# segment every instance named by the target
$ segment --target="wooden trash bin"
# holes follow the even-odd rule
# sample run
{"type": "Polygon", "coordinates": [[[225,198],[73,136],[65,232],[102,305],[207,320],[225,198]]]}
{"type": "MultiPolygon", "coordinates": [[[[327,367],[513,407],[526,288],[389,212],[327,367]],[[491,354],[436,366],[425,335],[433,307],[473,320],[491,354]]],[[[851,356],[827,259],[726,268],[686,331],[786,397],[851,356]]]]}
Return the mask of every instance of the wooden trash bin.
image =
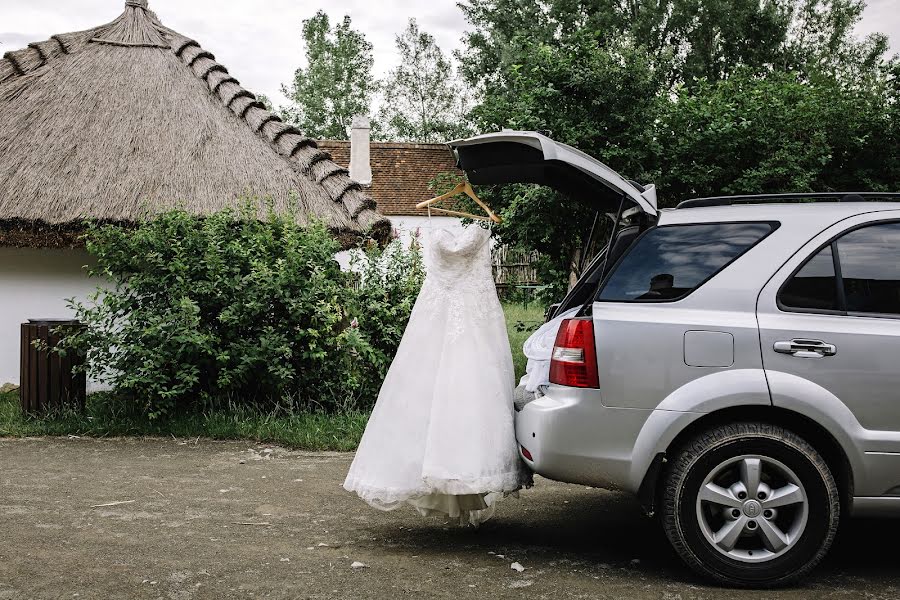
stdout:
{"type": "Polygon", "coordinates": [[[54,409],[65,407],[83,409],[86,395],[86,377],[84,373],[74,373],[74,368],[82,363],[81,358],[69,353],[63,355],[52,351],[67,332],[81,327],[80,322],[73,320],[33,319],[21,325],[20,388],[20,399],[23,412],[34,414],[42,414],[54,409]],[[35,340],[39,340],[38,347],[35,346],[35,340]]]}

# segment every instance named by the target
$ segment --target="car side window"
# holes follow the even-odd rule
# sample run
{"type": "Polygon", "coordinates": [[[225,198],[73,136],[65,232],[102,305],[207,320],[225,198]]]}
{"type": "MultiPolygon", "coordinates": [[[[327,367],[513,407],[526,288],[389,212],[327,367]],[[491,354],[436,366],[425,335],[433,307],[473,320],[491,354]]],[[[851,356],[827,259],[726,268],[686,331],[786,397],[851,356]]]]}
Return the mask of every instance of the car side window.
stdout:
{"type": "Polygon", "coordinates": [[[871,314],[900,315],[900,223],[892,222],[863,226],[841,236],[815,254],[781,288],[778,299],[779,305],[787,310],[836,312],[849,315],[871,314]]]}
{"type": "Polygon", "coordinates": [[[672,301],[681,299],[694,291],[771,233],[778,224],[767,222],[731,222],[717,223],[663,225],[649,230],[627,251],[611,273],[597,297],[597,301],[634,302],[672,301]]]}
{"type": "Polygon", "coordinates": [[[832,248],[829,244],[810,259],[788,282],[781,290],[780,301],[783,306],[794,309],[839,310],[839,304],[832,248]]]}
{"type": "Polygon", "coordinates": [[[854,313],[900,314],[900,250],[900,223],[885,223],[864,227],[850,232],[836,241],[847,312],[854,313]]]}

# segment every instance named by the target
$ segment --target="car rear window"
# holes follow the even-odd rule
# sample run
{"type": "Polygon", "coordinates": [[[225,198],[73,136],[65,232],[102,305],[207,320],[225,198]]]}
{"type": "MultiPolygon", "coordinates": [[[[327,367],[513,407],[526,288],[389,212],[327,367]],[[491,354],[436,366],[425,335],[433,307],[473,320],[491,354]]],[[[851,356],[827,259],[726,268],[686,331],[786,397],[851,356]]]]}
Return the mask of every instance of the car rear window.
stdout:
{"type": "Polygon", "coordinates": [[[648,231],[620,261],[604,285],[598,297],[599,301],[623,301],[646,302],[672,301],[684,298],[768,235],[777,226],[769,222],[742,222],[659,226],[648,231]]]}

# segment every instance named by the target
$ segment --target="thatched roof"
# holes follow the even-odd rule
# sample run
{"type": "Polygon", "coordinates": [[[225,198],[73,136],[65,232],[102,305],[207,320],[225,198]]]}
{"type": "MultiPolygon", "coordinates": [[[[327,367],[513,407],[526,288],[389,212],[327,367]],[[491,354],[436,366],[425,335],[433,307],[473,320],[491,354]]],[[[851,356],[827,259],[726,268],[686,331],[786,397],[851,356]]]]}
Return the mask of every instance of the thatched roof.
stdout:
{"type": "Polygon", "coordinates": [[[21,50],[6,53],[0,61],[0,222],[7,234],[0,233],[0,243],[23,239],[22,230],[65,230],[86,218],[123,222],[134,222],[151,211],[178,206],[203,215],[248,196],[271,199],[279,210],[294,201],[301,219],[318,218],[346,239],[373,227],[376,232],[388,232],[389,224],[357,183],[308,137],[270,112],[197,42],[163,26],[144,0],[126,0],[124,13],[109,24],[85,31],[55,35],[21,50]]]}

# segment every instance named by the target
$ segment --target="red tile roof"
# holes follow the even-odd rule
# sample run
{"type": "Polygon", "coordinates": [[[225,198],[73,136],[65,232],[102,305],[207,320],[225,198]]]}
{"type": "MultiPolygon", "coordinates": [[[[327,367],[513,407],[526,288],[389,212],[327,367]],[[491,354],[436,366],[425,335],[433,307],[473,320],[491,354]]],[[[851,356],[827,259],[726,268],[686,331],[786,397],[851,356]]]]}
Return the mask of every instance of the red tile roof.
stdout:
{"type": "MultiPolygon", "coordinates": [[[[370,197],[377,203],[378,210],[386,215],[427,215],[426,209],[416,209],[414,205],[437,194],[427,184],[441,173],[454,173],[462,180],[462,172],[456,168],[455,159],[449,148],[443,144],[427,144],[388,142],[372,142],[370,146],[370,158],[373,180],[368,192],[370,197]]],[[[321,140],[316,143],[320,149],[330,153],[334,162],[341,166],[349,167],[350,153],[350,141],[321,140]]]]}

